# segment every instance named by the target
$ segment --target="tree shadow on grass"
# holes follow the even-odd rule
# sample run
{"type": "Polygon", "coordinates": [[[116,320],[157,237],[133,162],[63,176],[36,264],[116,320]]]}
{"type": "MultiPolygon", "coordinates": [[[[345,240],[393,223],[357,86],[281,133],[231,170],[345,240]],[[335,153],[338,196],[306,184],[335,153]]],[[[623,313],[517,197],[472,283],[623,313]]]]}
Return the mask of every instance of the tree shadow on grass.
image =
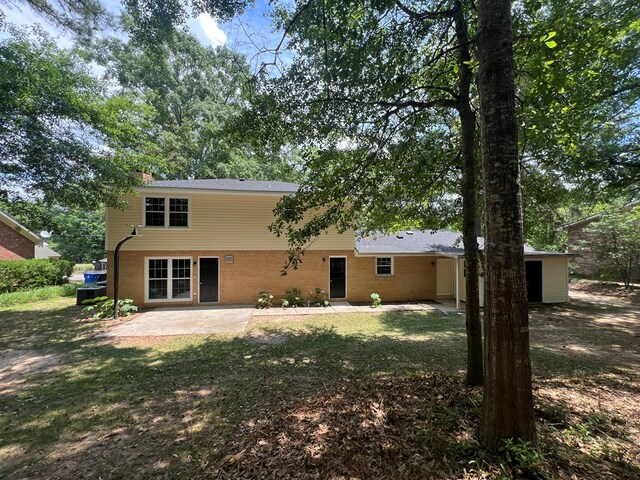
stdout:
{"type": "MultiPolygon", "coordinates": [[[[86,476],[109,478],[205,477],[214,478],[319,478],[358,476],[362,478],[460,478],[470,467],[480,465],[484,472],[498,473],[500,461],[479,449],[475,441],[480,392],[464,386],[461,375],[453,372],[464,368],[464,339],[455,320],[450,323],[425,322],[425,315],[410,313],[380,316],[392,331],[408,333],[403,336],[369,336],[338,333],[335,328],[321,327],[283,331],[286,341],[278,344],[261,343],[249,338],[220,336],[183,338],[157,346],[117,346],[87,335],[87,324],[53,311],[49,326],[41,325],[54,342],[47,346],[63,355],[66,367],[47,375],[31,375],[28,387],[1,397],[0,472],[16,478],[75,478],[86,476]]],[[[572,465],[557,468],[585,473],[581,478],[589,478],[590,470],[580,470],[579,464],[601,466],[604,459],[582,452],[571,452],[572,465]]],[[[640,475],[636,465],[621,463],[606,467],[629,478],[640,475]]],[[[21,333],[2,333],[13,344],[21,333]]],[[[559,375],[566,365],[555,361],[559,375]]]]}
{"type": "MultiPolygon", "coordinates": [[[[85,326],[70,324],[67,332],[58,334],[59,326],[52,326],[46,331],[53,337],[51,346],[65,359],[63,369],[44,375],[31,375],[23,389],[0,396],[2,412],[11,413],[2,418],[0,450],[5,458],[0,472],[26,477],[68,478],[93,473],[108,477],[133,475],[141,478],[164,472],[179,476],[181,472],[197,472],[226,454],[225,445],[236,426],[254,412],[280,405],[292,399],[312,399],[323,392],[354,383],[411,372],[436,369],[448,349],[430,341],[401,341],[388,338],[365,339],[352,335],[341,335],[329,328],[287,332],[287,341],[280,345],[261,345],[243,338],[218,336],[186,340],[187,345],[174,348],[170,344],[154,348],[120,347],[85,335],[85,326]]],[[[63,312],[53,312],[49,317],[53,325],[63,321],[63,312]]]]}

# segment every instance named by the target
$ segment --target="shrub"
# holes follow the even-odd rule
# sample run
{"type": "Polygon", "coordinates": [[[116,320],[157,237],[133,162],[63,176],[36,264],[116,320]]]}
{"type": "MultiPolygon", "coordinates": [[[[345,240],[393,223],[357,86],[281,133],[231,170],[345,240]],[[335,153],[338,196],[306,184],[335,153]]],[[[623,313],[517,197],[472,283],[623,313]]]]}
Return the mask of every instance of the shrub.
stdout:
{"type": "MultiPolygon", "coordinates": [[[[84,312],[89,313],[93,313],[92,318],[98,319],[113,318],[114,300],[104,296],[85,300],[82,303],[89,306],[84,308],[84,312]]],[[[120,299],[118,302],[118,311],[120,316],[129,316],[133,313],[138,311],[138,307],[133,304],[133,299],[120,299]]]]}
{"type": "Polygon", "coordinates": [[[261,309],[265,309],[269,308],[274,305],[272,301],[274,297],[273,296],[269,291],[261,291],[259,294],[258,300],[257,301],[256,308],[261,309]]]}
{"type": "Polygon", "coordinates": [[[295,288],[286,291],[282,298],[282,304],[283,308],[300,307],[308,306],[308,302],[301,293],[299,289],[295,288]]]}
{"type": "Polygon", "coordinates": [[[38,259],[30,259],[28,260],[4,260],[0,261],[0,293],[14,292],[21,290],[25,290],[54,285],[61,285],[67,283],[66,277],[72,274],[74,263],[66,260],[38,259]]]}
{"type": "Polygon", "coordinates": [[[66,285],[42,287],[36,289],[0,294],[0,307],[6,307],[16,305],[26,304],[59,297],[67,297],[76,295],[76,290],[81,285],[75,284],[64,284],[66,285]]]}
{"type": "Polygon", "coordinates": [[[317,306],[326,307],[330,306],[330,304],[327,293],[319,287],[315,287],[315,291],[311,292],[313,296],[310,301],[311,304],[317,306]]]}
{"type": "Polygon", "coordinates": [[[381,306],[382,305],[382,301],[380,295],[376,293],[372,293],[370,296],[372,300],[372,304],[371,307],[373,308],[377,308],[381,306]]]}
{"type": "Polygon", "coordinates": [[[514,478],[547,478],[543,471],[544,463],[544,456],[529,442],[518,440],[506,439],[503,448],[501,448],[503,454],[509,465],[515,472],[514,478]]]}

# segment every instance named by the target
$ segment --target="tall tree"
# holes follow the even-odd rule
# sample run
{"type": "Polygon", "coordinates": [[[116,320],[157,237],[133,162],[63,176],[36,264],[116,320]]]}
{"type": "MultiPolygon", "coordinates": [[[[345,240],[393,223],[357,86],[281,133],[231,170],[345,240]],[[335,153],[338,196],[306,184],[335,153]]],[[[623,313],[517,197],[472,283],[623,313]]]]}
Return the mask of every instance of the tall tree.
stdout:
{"type": "MultiPolygon", "coordinates": [[[[153,46],[139,45],[114,38],[99,41],[93,50],[94,58],[105,67],[107,78],[126,93],[153,107],[154,112],[152,133],[154,140],[150,153],[161,160],[154,172],[164,178],[195,178],[244,177],[260,179],[285,179],[293,177],[295,172],[280,151],[274,152],[260,145],[251,145],[228,130],[228,125],[240,114],[242,106],[247,100],[247,86],[250,76],[244,57],[224,47],[204,47],[190,33],[176,33],[169,43],[153,46]]],[[[125,18],[125,25],[131,22],[125,18]]]]}
{"type": "Polygon", "coordinates": [[[5,199],[22,198],[39,198],[50,204],[73,205],[90,208],[103,203],[117,204],[122,193],[128,191],[137,182],[128,172],[138,169],[145,169],[152,159],[139,150],[149,140],[146,134],[148,109],[134,102],[128,95],[107,95],[80,57],[71,52],[58,48],[52,40],[44,36],[28,37],[25,33],[13,30],[14,37],[0,41],[0,197],[5,199]]]}
{"type": "MultiPolygon", "coordinates": [[[[445,207],[443,186],[451,184],[437,181],[434,171],[456,179],[450,191],[461,192],[462,202],[454,213],[464,212],[463,236],[467,269],[468,382],[472,384],[482,384],[482,344],[479,299],[476,189],[476,123],[471,100],[472,73],[471,42],[462,1],[433,5],[431,10],[416,10],[416,5],[399,2],[375,7],[338,2],[300,4],[296,9],[279,11],[278,25],[288,33],[288,47],[298,52],[291,65],[284,68],[281,76],[268,82],[266,87],[277,101],[276,109],[290,126],[287,130],[292,143],[313,145],[307,152],[307,187],[297,197],[298,203],[288,198],[280,211],[281,219],[274,224],[274,231],[287,234],[292,243],[292,264],[312,235],[339,215],[336,211],[346,197],[356,211],[366,211],[367,224],[358,221],[358,228],[389,230],[399,224],[437,228],[448,224],[452,212],[440,218],[442,208],[433,208],[436,197],[445,207]],[[326,204],[329,197],[336,207],[319,215],[311,228],[300,227],[296,209],[312,209],[326,204]],[[436,137],[451,137],[451,132],[459,144],[452,143],[448,159],[442,155],[436,137]],[[325,175],[328,162],[332,163],[331,176],[325,175]],[[387,215],[395,206],[399,207],[393,216],[387,215]],[[344,164],[336,170],[335,163],[344,164]],[[417,163],[418,152],[423,158],[417,163]],[[433,40],[425,44],[425,37],[433,40]]],[[[264,107],[255,118],[269,118],[264,107]]]]}
{"type": "Polygon", "coordinates": [[[585,208],[598,202],[609,202],[620,195],[630,199],[638,195],[640,186],[640,152],[637,147],[640,130],[640,26],[637,21],[640,16],[640,3],[630,0],[617,0],[613,2],[585,2],[580,0],[541,2],[534,1],[520,2],[515,7],[514,34],[516,38],[518,109],[526,240],[539,247],[561,247],[563,240],[556,227],[571,221],[567,216],[578,206],[585,208]]]}
{"type": "MultiPolygon", "coordinates": [[[[100,31],[114,26],[113,17],[108,11],[103,2],[98,0],[0,0],[0,5],[10,9],[22,6],[28,6],[45,20],[50,23],[74,34],[80,40],[84,41],[88,40],[100,31]]],[[[4,14],[0,10],[0,26],[2,26],[4,14]]]]}
{"type": "Polygon", "coordinates": [[[526,296],[522,208],[519,167],[514,76],[515,72],[512,39],[511,4],[510,0],[479,0],[478,5],[478,27],[477,40],[479,67],[478,75],[481,127],[481,147],[483,167],[486,229],[485,234],[486,267],[485,338],[485,376],[482,427],[483,439],[490,448],[498,448],[507,437],[536,442],[529,350],[528,316],[526,296]]]}

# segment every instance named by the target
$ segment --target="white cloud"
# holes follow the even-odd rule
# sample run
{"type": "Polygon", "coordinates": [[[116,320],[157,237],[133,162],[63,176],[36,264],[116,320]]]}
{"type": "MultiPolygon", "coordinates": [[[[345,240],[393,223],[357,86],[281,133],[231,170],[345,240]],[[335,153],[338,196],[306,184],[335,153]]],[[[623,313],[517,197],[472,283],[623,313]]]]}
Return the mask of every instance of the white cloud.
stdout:
{"type": "Polygon", "coordinates": [[[215,19],[208,14],[202,13],[196,18],[198,25],[209,43],[214,46],[226,45],[227,40],[227,35],[218,25],[215,19]]]}

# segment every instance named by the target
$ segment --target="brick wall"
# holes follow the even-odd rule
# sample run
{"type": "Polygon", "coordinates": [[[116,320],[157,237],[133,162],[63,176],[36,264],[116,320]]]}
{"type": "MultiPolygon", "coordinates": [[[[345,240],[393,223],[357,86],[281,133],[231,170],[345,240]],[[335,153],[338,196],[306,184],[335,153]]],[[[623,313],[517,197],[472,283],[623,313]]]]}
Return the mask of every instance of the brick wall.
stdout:
{"type": "Polygon", "coordinates": [[[594,258],[592,253],[586,244],[592,241],[592,234],[584,230],[589,226],[581,226],[569,227],[567,231],[567,249],[568,253],[578,254],[571,259],[572,269],[572,273],[582,276],[596,276],[600,268],[599,264],[594,258]]]}
{"type": "Polygon", "coordinates": [[[34,258],[35,252],[35,244],[30,240],[11,227],[0,221],[0,260],[12,260],[29,259],[34,258]]]}
{"type": "MultiPolygon", "coordinates": [[[[279,275],[286,258],[286,252],[282,251],[120,251],[120,298],[133,298],[137,305],[145,305],[145,258],[178,257],[192,257],[192,300],[188,302],[153,302],[147,306],[197,305],[198,266],[193,264],[201,256],[215,256],[220,258],[220,304],[254,304],[260,291],[269,290],[278,300],[287,289],[299,288],[306,297],[311,297],[315,287],[329,290],[329,256],[347,256],[347,300],[355,302],[369,302],[371,293],[378,292],[384,301],[422,300],[436,298],[436,274],[435,257],[423,256],[399,256],[394,258],[394,275],[390,277],[375,276],[375,257],[356,257],[352,251],[308,251],[297,271],[292,269],[286,277],[279,275]],[[225,255],[234,255],[233,264],[225,264],[225,255]]],[[[108,253],[108,295],[113,296],[113,251],[108,253]]]]}

